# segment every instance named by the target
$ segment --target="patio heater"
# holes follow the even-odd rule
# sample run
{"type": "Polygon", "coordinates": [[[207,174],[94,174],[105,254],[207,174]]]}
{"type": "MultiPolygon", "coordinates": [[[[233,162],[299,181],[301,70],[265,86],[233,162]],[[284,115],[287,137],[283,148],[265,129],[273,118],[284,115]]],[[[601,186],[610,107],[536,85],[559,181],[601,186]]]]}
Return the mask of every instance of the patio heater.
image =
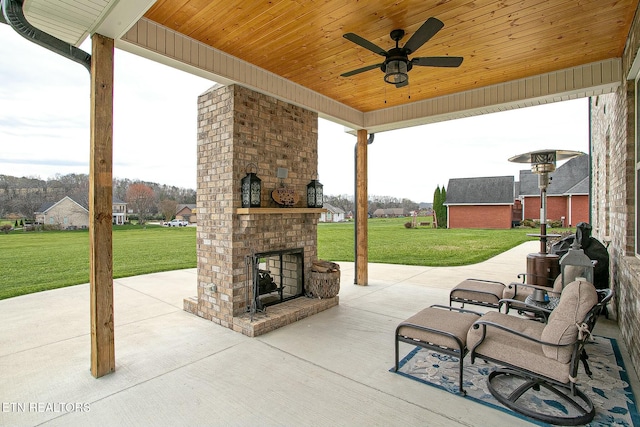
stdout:
{"type": "Polygon", "coordinates": [[[555,171],[557,161],[567,160],[585,154],[581,152],[564,150],[540,150],[514,156],[508,159],[510,162],[521,163],[530,163],[532,172],[538,175],[538,185],[540,192],[540,234],[529,234],[527,235],[540,238],[540,249],[539,253],[527,255],[527,283],[543,286],[550,286],[553,280],[560,273],[559,256],[555,254],[549,254],[547,251],[547,239],[551,237],[561,237],[558,235],[547,235],[547,188],[550,182],[549,173],[555,171]]]}

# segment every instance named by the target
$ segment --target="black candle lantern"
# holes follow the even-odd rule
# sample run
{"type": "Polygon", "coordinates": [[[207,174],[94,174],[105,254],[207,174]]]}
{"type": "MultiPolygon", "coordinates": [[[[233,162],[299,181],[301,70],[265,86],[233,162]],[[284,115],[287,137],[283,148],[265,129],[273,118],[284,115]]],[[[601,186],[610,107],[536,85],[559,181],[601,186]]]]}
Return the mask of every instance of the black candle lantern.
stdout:
{"type": "Polygon", "coordinates": [[[310,208],[323,208],[323,186],[318,180],[314,179],[307,186],[307,206],[310,208]]]}
{"type": "Polygon", "coordinates": [[[250,167],[253,166],[257,171],[257,166],[251,162],[247,167],[247,174],[241,181],[242,208],[256,207],[260,207],[261,203],[261,180],[254,172],[250,172],[250,167]]]}

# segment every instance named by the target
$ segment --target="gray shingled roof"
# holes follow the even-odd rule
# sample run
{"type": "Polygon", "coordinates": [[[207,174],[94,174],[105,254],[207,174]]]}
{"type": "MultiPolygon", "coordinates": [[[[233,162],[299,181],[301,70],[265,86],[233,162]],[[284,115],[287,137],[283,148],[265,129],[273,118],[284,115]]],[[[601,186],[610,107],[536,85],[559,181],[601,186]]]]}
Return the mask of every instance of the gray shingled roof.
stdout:
{"type": "Polygon", "coordinates": [[[58,203],[59,199],[58,201],[48,202],[43,203],[38,209],[36,212],[39,213],[43,213],[47,211],[49,209],[55,204],[58,203]]]}
{"type": "Polygon", "coordinates": [[[323,208],[327,209],[330,212],[334,214],[344,214],[345,212],[343,209],[339,208],[327,203],[323,203],[323,208]]]}
{"type": "Polygon", "coordinates": [[[373,214],[374,216],[393,215],[406,215],[406,209],[402,208],[380,208],[375,210],[373,214]]]}
{"type": "Polygon", "coordinates": [[[386,208],[385,210],[385,214],[390,215],[406,215],[406,209],[402,208],[386,208]]]}
{"type": "MultiPolygon", "coordinates": [[[[583,155],[574,158],[561,165],[553,172],[549,174],[550,179],[550,183],[547,189],[547,195],[588,194],[590,185],[589,178],[589,155],[583,155]]],[[[519,195],[524,196],[539,195],[540,191],[538,187],[538,175],[533,173],[529,170],[520,170],[520,190],[519,195]]]]}
{"type": "Polygon", "coordinates": [[[539,195],[540,191],[538,187],[538,175],[534,174],[529,170],[519,170],[519,180],[520,186],[518,194],[521,196],[530,195],[539,195]]]}
{"type": "Polygon", "coordinates": [[[581,181],[575,185],[567,190],[564,194],[569,195],[585,194],[587,195],[589,194],[590,186],[590,181],[588,176],[584,178],[581,181]]]}
{"type": "Polygon", "coordinates": [[[449,180],[446,196],[446,205],[465,204],[514,204],[514,176],[500,176],[498,177],[458,178],[449,180]]]}
{"type": "Polygon", "coordinates": [[[195,208],[196,210],[196,204],[180,204],[177,206],[176,213],[177,213],[181,211],[181,210],[185,208],[189,208],[192,212],[195,208]]]}
{"type": "Polygon", "coordinates": [[[56,205],[66,198],[67,198],[74,202],[80,206],[84,209],[88,211],[88,206],[87,206],[83,203],[81,203],[69,196],[65,196],[58,200],[53,202],[44,202],[36,212],[37,213],[45,213],[55,205],[56,205]]]}

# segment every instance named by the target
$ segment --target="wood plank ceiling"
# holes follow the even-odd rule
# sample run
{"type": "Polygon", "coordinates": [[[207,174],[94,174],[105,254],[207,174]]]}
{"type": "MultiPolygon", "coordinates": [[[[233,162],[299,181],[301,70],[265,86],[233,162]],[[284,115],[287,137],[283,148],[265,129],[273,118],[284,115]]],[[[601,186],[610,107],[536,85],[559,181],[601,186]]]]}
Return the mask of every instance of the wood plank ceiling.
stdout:
{"type": "Polygon", "coordinates": [[[621,56],[638,0],[444,0],[437,2],[418,0],[343,1],[265,0],[234,1],[222,0],[160,0],[145,13],[146,18],[361,111],[367,112],[408,103],[621,56]],[[388,33],[397,27],[406,31],[401,47],[430,16],[438,18],[446,26],[411,56],[462,56],[465,60],[459,68],[414,67],[409,73],[409,85],[401,88],[385,83],[380,68],[346,78],[339,74],[368,65],[382,62],[383,58],[343,38],[344,33],[353,32],[388,51],[395,46],[388,33]]]}

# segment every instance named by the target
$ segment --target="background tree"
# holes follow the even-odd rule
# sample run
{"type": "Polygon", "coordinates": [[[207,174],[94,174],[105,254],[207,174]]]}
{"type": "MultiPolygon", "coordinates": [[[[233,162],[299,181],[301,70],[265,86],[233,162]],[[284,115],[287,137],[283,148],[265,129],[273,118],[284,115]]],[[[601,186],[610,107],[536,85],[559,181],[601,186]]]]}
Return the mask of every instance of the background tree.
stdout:
{"type": "Polygon", "coordinates": [[[438,223],[437,214],[437,208],[440,202],[440,194],[441,196],[440,188],[441,187],[437,186],[434,192],[433,199],[433,208],[434,222],[435,220],[437,224],[438,223]]]}
{"type": "Polygon", "coordinates": [[[434,192],[433,203],[434,216],[435,216],[439,228],[446,228],[447,222],[447,217],[446,206],[444,206],[446,199],[446,190],[443,185],[442,189],[438,186],[434,192]]]}
{"type": "Polygon", "coordinates": [[[405,198],[403,198],[401,202],[401,207],[408,213],[412,211],[418,211],[419,209],[419,204],[409,199],[405,198]]]}
{"type": "MultiPolygon", "coordinates": [[[[13,213],[27,219],[34,219],[34,213],[46,202],[56,202],[67,196],[84,206],[88,206],[88,184],[89,180],[87,174],[58,174],[46,180],[36,177],[17,177],[0,174],[0,217],[5,217],[13,213]]],[[[150,209],[150,213],[156,213],[160,200],[169,199],[181,204],[195,204],[197,190],[155,183],[138,181],[134,182],[129,179],[123,179],[113,178],[113,196],[118,199],[126,201],[128,188],[133,184],[143,184],[151,188],[155,194],[155,203],[150,209]]]]}
{"type": "Polygon", "coordinates": [[[46,202],[46,193],[41,188],[35,187],[30,187],[21,192],[20,197],[13,200],[14,211],[20,214],[25,218],[33,220],[35,217],[35,213],[42,205],[44,199],[46,202]]]}
{"type": "Polygon", "coordinates": [[[442,199],[441,213],[442,219],[443,217],[442,227],[446,229],[448,221],[447,212],[447,208],[444,204],[446,201],[446,189],[443,185],[441,192],[441,201],[442,199]]]}
{"type": "Polygon", "coordinates": [[[129,186],[134,183],[130,180],[125,178],[125,179],[114,178],[112,186],[113,186],[113,197],[117,198],[126,202],[127,198],[127,191],[129,186]]]}
{"type": "Polygon", "coordinates": [[[155,206],[155,196],[152,188],[142,183],[135,183],[130,185],[126,193],[126,200],[129,206],[133,211],[133,212],[138,214],[138,224],[144,224],[151,211],[155,206]]]}
{"type": "Polygon", "coordinates": [[[163,216],[165,221],[170,221],[176,213],[177,207],[177,202],[174,200],[166,199],[160,200],[159,207],[160,212],[163,216]]]}
{"type": "Polygon", "coordinates": [[[56,187],[62,187],[62,194],[68,196],[83,206],[89,206],[89,176],[86,174],[68,174],[66,175],[56,174],[53,180],[47,180],[47,187],[52,189],[56,187]]]}

